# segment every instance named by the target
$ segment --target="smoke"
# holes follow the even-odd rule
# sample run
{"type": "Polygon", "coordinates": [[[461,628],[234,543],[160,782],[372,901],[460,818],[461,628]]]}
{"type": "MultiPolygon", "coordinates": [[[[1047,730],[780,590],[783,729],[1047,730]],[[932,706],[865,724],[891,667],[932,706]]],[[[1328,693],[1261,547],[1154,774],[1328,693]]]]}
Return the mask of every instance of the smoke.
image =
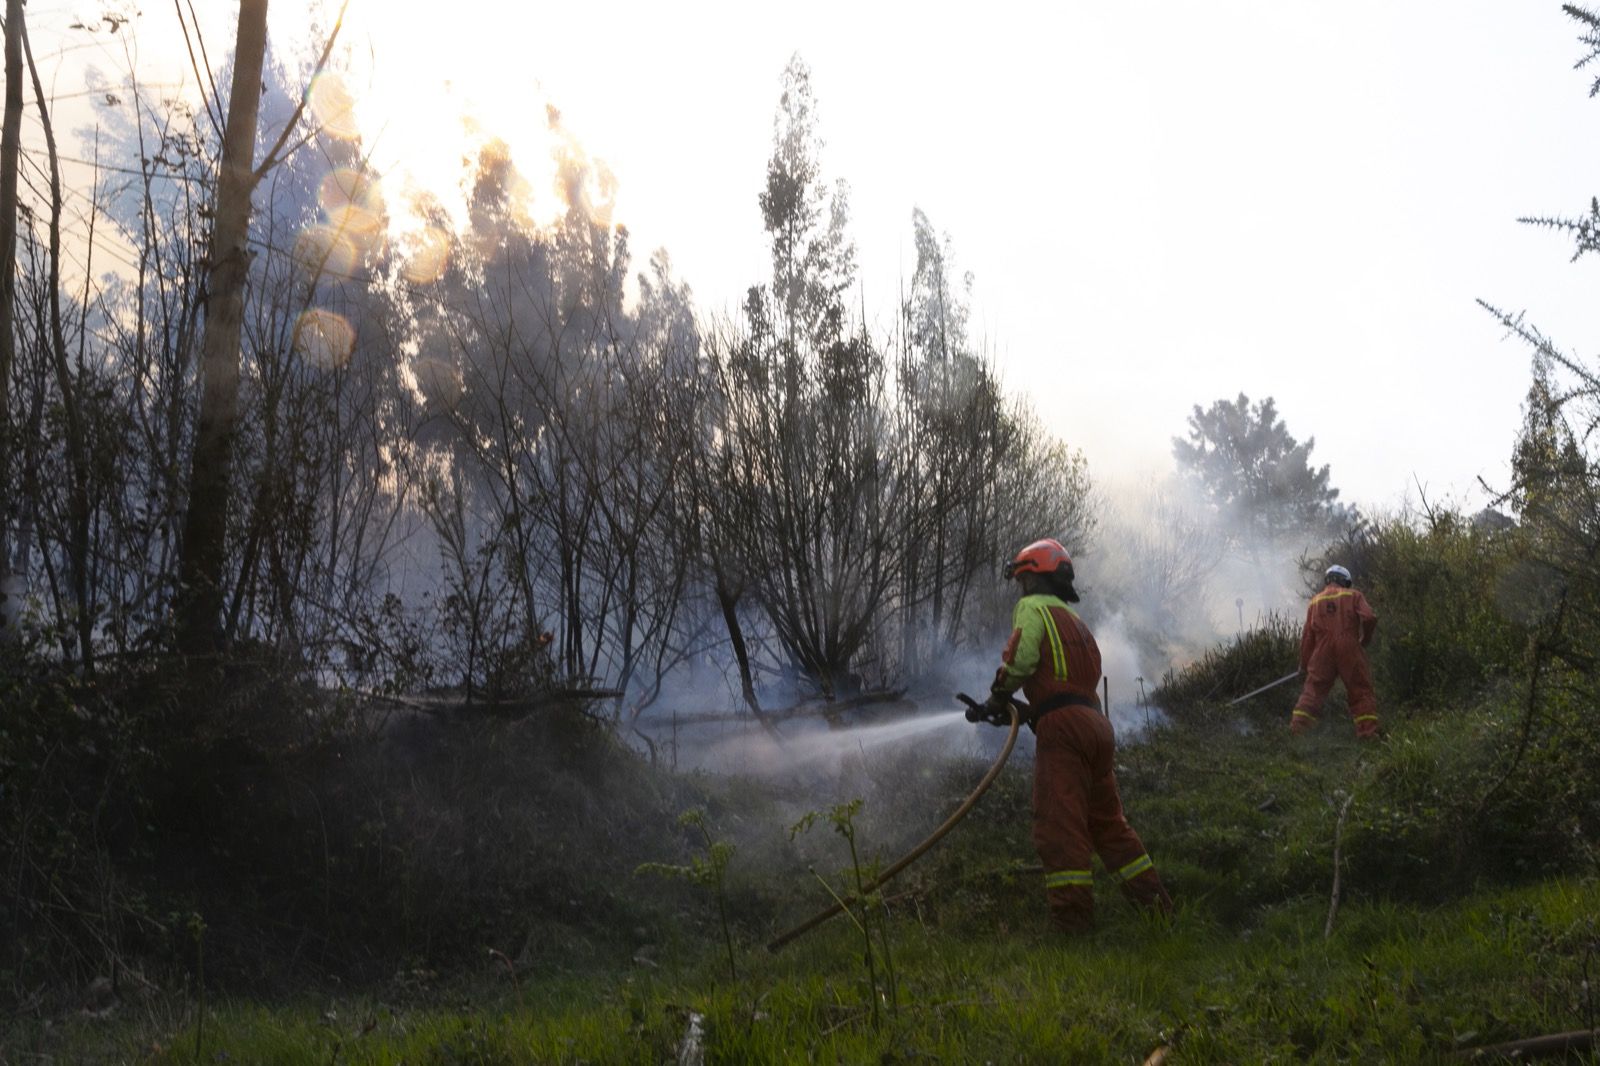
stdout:
{"type": "Polygon", "coordinates": [[[1183,667],[1217,644],[1259,626],[1273,613],[1299,613],[1306,593],[1299,558],[1322,545],[1263,539],[1257,532],[1229,524],[1204,501],[1192,483],[1170,474],[1109,487],[1099,549],[1077,567],[1086,584],[1085,607],[1103,615],[1092,621],[1106,660],[1106,675],[1128,695],[1120,701],[1113,692],[1113,710],[1136,703],[1137,678],[1142,676],[1148,693],[1168,671],[1183,667]]]}
{"type": "MultiPolygon", "coordinates": [[[[953,647],[944,643],[925,650],[898,681],[904,694],[895,701],[846,706],[803,702],[810,692],[795,676],[767,673],[758,676],[758,694],[773,729],[744,712],[732,660],[724,648],[679,667],[664,680],[658,698],[638,723],[661,763],[679,770],[744,775],[800,783],[814,792],[852,772],[854,764],[913,752],[924,759],[993,758],[1003,742],[1005,730],[966,723],[958,692],[981,701],[988,694],[1009,629],[1008,607],[1002,607],[988,633],[953,647]],[[802,714],[771,718],[774,708],[800,708],[802,714]]],[[[1148,697],[1172,662],[1171,646],[1189,647],[1187,634],[1173,623],[1183,612],[1159,610],[1160,601],[1119,596],[1118,576],[1090,577],[1080,609],[1100,648],[1109,715],[1120,742],[1130,742],[1167,719],[1148,697]]],[[[1208,614],[1192,626],[1195,653],[1219,632],[1216,621],[1208,614]]],[[[1013,758],[1025,764],[1033,758],[1033,735],[1024,729],[1013,758]]],[[[1114,558],[1111,548],[1087,557],[1079,572],[1094,575],[1096,562],[1114,558]]]]}
{"type": "Polygon", "coordinates": [[[1092,629],[1101,653],[1105,707],[1120,740],[1134,739],[1148,729],[1165,722],[1165,714],[1148,702],[1149,691],[1159,683],[1159,675],[1154,673],[1147,655],[1143,654],[1124,616],[1120,611],[1092,629]]]}
{"type": "MultiPolygon", "coordinates": [[[[657,758],[677,770],[753,776],[796,784],[819,794],[870,764],[890,760],[993,759],[1003,744],[1006,730],[967,722],[956,692],[983,700],[999,661],[1003,639],[996,638],[993,651],[947,649],[933,657],[901,699],[835,710],[830,724],[818,703],[815,713],[770,719],[770,728],[749,715],[716,714],[714,709],[735,707],[738,698],[722,669],[709,661],[696,670],[673,675],[656,711],[640,720],[640,728],[654,746],[657,758]],[[675,714],[665,708],[695,708],[694,712],[675,714]]],[[[1097,624],[1086,611],[1100,649],[1110,714],[1119,742],[1130,742],[1167,719],[1146,697],[1156,683],[1127,621],[1120,612],[1097,624]]],[[[1033,734],[1023,729],[1012,758],[1025,765],[1033,759],[1033,734]]]]}

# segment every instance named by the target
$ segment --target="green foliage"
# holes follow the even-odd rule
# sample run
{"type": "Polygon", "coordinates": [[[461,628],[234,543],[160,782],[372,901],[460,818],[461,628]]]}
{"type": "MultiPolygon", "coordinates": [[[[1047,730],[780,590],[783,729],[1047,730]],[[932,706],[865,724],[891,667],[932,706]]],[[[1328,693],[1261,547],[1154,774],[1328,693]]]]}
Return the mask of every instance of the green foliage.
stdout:
{"type": "MultiPolygon", "coordinates": [[[[33,665],[0,671],[0,863],[9,889],[0,895],[0,997],[24,997],[135,969],[157,983],[246,982],[253,988],[330,973],[348,980],[422,966],[441,968],[501,947],[522,966],[630,952],[663,934],[663,917],[688,896],[670,888],[640,895],[624,889],[627,873],[652,853],[695,787],[654,773],[606,729],[569,707],[551,704],[529,719],[445,721],[415,714],[390,720],[380,732],[341,701],[315,700],[265,667],[229,661],[219,667],[215,701],[177,699],[156,675],[101,673],[94,683],[33,665]],[[194,911],[206,915],[203,948],[186,925],[194,911]]],[[[731,845],[721,845],[714,858],[725,865],[731,845]]]]}
{"type": "MultiPolygon", "coordinates": [[[[1307,570],[1320,574],[1327,564],[1338,560],[1351,568],[1380,618],[1376,636],[1368,651],[1382,714],[1413,705],[1461,707],[1477,698],[1491,682],[1513,675],[1523,664],[1528,635],[1506,607],[1524,590],[1518,583],[1526,578],[1521,531],[1470,521],[1453,512],[1435,509],[1422,522],[1396,517],[1363,526],[1362,534],[1307,562],[1307,570]]],[[[1229,709],[1227,702],[1296,668],[1303,619],[1273,614],[1262,625],[1205,652],[1194,662],[1165,676],[1151,698],[1177,721],[1193,724],[1241,720],[1268,727],[1282,721],[1294,697],[1293,681],[1229,709]]]]}
{"type": "Polygon", "coordinates": [[[1526,571],[1518,564],[1522,553],[1519,531],[1473,523],[1453,511],[1435,510],[1422,523],[1393,518],[1370,526],[1350,564],[1379,617],[1378,631],[1369,653],[1381,705],[1388,704],[1462,705],[1492,680],[1510,675],[1524,663],[1527,635],[1504,608],[1526,571]]]}
{"type": "MultiPolygon", "coordinates": [[[[1585,968],[1599,940],[1600,883],[1584,879],[1493,893],[1463,904],[1410,907],[1354,900],[1342,910],[1336,935],[1324,944],[1319,933],[1326,902],[1312,899],[1275,908],[1246,937],[1181,914],[1170,931],[1130,920],[1071,944],[932,933],[907,920],[898,931],[906,998],[899,1023],[872,1027],[863,987],[853,980],[855,937],[841,928],[798,954],[760,957],[742,982],[726,982],[713,958],[672,972],[542,979],[534,990],[537,1011],[520,1010],[487,989],[469,989],[443,1003],[398,1007],[373,996],[296,1002],[271,1011],[239,1004],[217,1011],[202,1061],[377,1064],[418,1063],[656,1063],[676,1059],[692,1014],[700,1017],[706,1063],[844,1062],[1141,1062],[1161,1046],[1182,1063],[1443,1061],[1464,1048],[1535,1034],[1585,1027],[1585,968]]],[[[71,1020],[12,1041],[17,1051],[77,1059],[194,1063],[189,1027],[149,1020],[109,1030],[71,1020]]]]}
{"type": "Polygon", "coordinates": [[[1178,670],[1167,673],[1151,695],[1151,700],[1175,721],[1195,725],[1213,725],[1245,719],[1263,726],[1285,722],[1294,696],[1293,681],[1230,708],[1227,703],[1294,670],[1298,661],[1300,638],[1299,621],[1272,613],[1258,626],[1234,639],[1207,650],[1198,660],[1178,670]]]}
{"type": "Polygon", "coordinates": [[[1192,896],[1191,878],[1200,878],[1210,909],[1226,922],[1305,892],[1326,892],[1332,876],[1331,849],[1339,790],[1355,793],[1343,842],[1347,887],[1372,898],[1426,901],[1467,893],[1482,885],[1597,870],[1593,840],[1600,829],[1600,811],[1586,766],[1600,750],[1600,728],[1549,730],[1499,789],[1519,727],[1514,690],[1501,686],[1479,705],[1451,708],[1395,724],[1382,745],[1357,744],[1339,722],[1326,722],[1318,732],[1289,746],[1281,732],[1246,738],[1222,734],[1209,742],[1186,730],[1149,750],[1129,748],[1124,785],[1136,822],[1178,895],[1192,896]]]}
{"type": "Polygon", "coordinates": [[[1329,486],[1329,466],[1314,468],[1308,462],[1315,440],[1308,438],[1302,445],[1289,433],[1270,396],[1253,404],[1242,392],[1235,400],[1219,399],[1206,409],[1196,405],[1189,417],[1188,439],[1174,438],[1173,453],[1180,466],[1197,479],[1230,529],[1249,542],[1269,543],[1284,537],[1325,538],[1349,518],[1347,509],[1337,503],[1338,490],[1329,486]]]}
{"type": "Polygon", "coordinates": [[[680,815],[678,823],[681,827],[694,829],[699,833],[704,854],[692,856],[688,865],[645,863],[636,868],[635,875],[651,874],[683,879],[712,890],[717,903],[731,978],[738,980],[738,974],[733,942],[728,917],[726,882],[726,871],[736,849],[732,843],[714,839],[707,825],[705,811],[694,807],[680,815]]]}
{"type": "MultiPolygon", "coordinates": [[[[1180,906],[1170,931],[1147,925],[1117,903],[1115,885],[1100,878],[1100,930],[1077,942],[1048,939],[1039,873],[1018,866],[1029,852],[1026,769],[1010,768],[962,827],[893,885],[894,905],[879,891],[851,908],[856,923],[826,926],[778,956],[746,955],[732,978],[712,931],[686,937],[660,968],[597,956],[566,979],[548,962],[528,968],[520,994],[487,990],[479,982],[398,1008],[393,990],[339,1003],[331,1020],[325,1003],[270,1011],[220,1004],[205,1020],[203,1061],[435,1062],[660,1061],[675,1058],[692,1013],[701,1016],[707,1062],[868,1061],[936,1056],[945,1061],[1130,1061],[1169,1045],[1186,1061],[1426,1061],[1464,1046],[1582,1025],[1582,959],[1600,940],[1594,840],[1600,831],[1590,767],[1600,762],[1600,739],[1580,699],[1557,685],[1515,777],[1484,803],[1519,729],[1516,688],[1501,684],[1469,709],[1425,710],[1399,720],[1382,746],[1356,746],[1347,733],[1328,727],[1292,746],[1277,732],[1246,736],[1208,723],[1163,729],[1119,752],[1118,775],[1127,807],[1180,906]],[[1331,941],[1323,941],[1339,793],[1355,793],[1343,839],[1343,902],[1331,941]]],[[[933,819],[971,785],[972,762],[885,757],[870,767],[874,796],[814,811],[792,823],[796,833],[824,825],[852,850],[840,896],[872,880],[858,837],[933,819]]],[[[731,877],[758,878],[769,893],[800,879],[806,859],[756,844],[757,861],[723,865],[733,927],[742,888],[731,877]]],[[[157,1062],[194,1062],[195,1016],[177,1011],[172,1022],[119,1035],[157,1062]]],[[[731,787],[704,799],[720,825],[763,823],[777,836],[772,790],[731,787]]],[[[706,885],[715,875],[711,814],[695,808],[679,818],[702,851],[666,875],[706,885]]],[[[13,1046],[59,1055],[70,1034],[39,1032],[13,1046]]],[[[594,866],[561,890],[597,894],[606,872],[594,866]]],[[[592,812],[580,819],[597,839],[615,840],[592,812]]],[[[746,913],[770,929],[772,903],[746,913]]]]}
{"type": "Polygon", "coordinates": [[[881,891],[868,887],[876,878],[875,864],[864,866],[858,844],[856,819],[862,808],[862,799],[856,798],[845,803],[832,806],[821,812],[808,812],[789,829],[791,838],[807,831],[820,821],[826,822],[846,842],[850,859],[848,897],[836,892],[825,878],[810,869],[861,934],[863,947],[862,960],[868,987],[870,1015],[875,1028],[881,1023],[879,1004],[885,996],[881,993],[877,965],[880,952],[884,964],[887,999],[897,1019],[899,1015],[899,991],[889,939],[887,910],[881,891]],[[879,938],[877,947],[873,942],[874,927],[879,938]]]}
{"type": "Polygon", "coordinates": [[[1397,733],[1361,766],[1347,837],[1350,878],[1392,898],[1433,899],[1487,883],[1507,883],[1597,868],[1592,841],[1600,830],[1600,811],[1588,769],[1597,753],[1597,730],[1591,726],[1582,741],[1571,735],[1562,743],[1540,744],[1506,777],[1518,721],[1510,691],[1502,690],[1481,706],[1440,713],[1397,733]]]}
{"type": "Polygon", "coordinates": [[[678,824],[682,827],[695,829],[702,835],[705,851],[703,855],[693,856],[687,866],[651,862],[642,864],[636,868],[636,875],[651,874],[688,880],[695,884],[720,890],[727,867],[736,849],[732,843],[713,839],[706,824],[704,809],[696,808],[685,812],[679,817],[678,824]]]}
{"type": "Polygon", "coordinates": [[[0,842],[0,867],[6,874],[6,891],[0,893],[0,923],[9,933],[0,939],[0,997],[47,981],[87,981],[102,971],[108,951],[144,949],[164,934],[163,926],[128,874],[149,853],[144,834],[150,812],[149,777],[158,764],[150,723],[126,712],[80,678],[59,669],[27,662],[16,648],[0,648],[0,842]]]}

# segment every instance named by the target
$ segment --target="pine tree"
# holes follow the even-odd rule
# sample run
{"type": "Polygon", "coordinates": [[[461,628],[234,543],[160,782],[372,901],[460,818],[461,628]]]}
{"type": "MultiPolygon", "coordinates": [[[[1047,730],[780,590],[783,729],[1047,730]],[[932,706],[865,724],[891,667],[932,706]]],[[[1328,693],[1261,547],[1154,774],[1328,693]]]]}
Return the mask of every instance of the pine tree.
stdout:
{"type": "Polygon", "coordinates": [[[1237,543],[1272,543],[1295,538],[1305,543],[1328,538],[1352,517],[1349,508],[1336,502],[1340,491],[1329,486],[1329,466],[1313,467],[1309,462],[1315,438],[1300,443],[1289,433],[1270,396],[1254,404],[1241,392],[1235,400],[1219,399],[1206,409],[1196,405],[1188,420],[1188,439],[1174,438],[1172,451],[1180,466],[1197,479],[1237,543]]]}

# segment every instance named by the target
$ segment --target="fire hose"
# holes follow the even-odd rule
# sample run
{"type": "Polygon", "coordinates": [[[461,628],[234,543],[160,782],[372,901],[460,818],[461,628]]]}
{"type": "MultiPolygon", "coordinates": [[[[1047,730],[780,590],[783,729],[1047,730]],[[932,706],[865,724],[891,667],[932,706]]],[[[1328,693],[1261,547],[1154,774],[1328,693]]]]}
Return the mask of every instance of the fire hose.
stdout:
{"type": "Polygon", "coordinates": [[[1246,700],[1284,684],[1301,676],[1300,671],[1296,671],[1268,683],[1228,702],[1225,706],[1231,707],[1246,700]]]}
{"type": "MultiPolygon", "coordinates": [[[[1013,699],[1009,706],[1009,732],[1001,752],[988,771],[962,803],[938,828],[906,854],[861,888],[859,893],[844,898],[773,940],[767,946],[768,952],[775,952],[838,914],[887,882],[928,851],[952,830],[971,810],[997,777],[1012,752],[1022,721],[1022,713],[1026,708],[1013,699]]],[[[976,712],[980,704],[963,694],[958,697],[976,712]]]]}

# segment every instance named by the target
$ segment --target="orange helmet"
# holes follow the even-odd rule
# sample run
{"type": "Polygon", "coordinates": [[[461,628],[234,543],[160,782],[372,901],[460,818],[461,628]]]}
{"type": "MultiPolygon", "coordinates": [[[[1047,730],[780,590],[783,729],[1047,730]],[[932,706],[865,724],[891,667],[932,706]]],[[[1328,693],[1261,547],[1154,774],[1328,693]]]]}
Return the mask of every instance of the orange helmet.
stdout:
{"type": "Polygon", "coordinates": [[[1042,539],[1024,547],[1006,567],[1004,575],[1007,580],[1011,579],[1018,573],[1054,574],[1064,570],[1069,578],[1072,570],[1072,560],[1065,548],[1055,539],[1042,539]]]}

